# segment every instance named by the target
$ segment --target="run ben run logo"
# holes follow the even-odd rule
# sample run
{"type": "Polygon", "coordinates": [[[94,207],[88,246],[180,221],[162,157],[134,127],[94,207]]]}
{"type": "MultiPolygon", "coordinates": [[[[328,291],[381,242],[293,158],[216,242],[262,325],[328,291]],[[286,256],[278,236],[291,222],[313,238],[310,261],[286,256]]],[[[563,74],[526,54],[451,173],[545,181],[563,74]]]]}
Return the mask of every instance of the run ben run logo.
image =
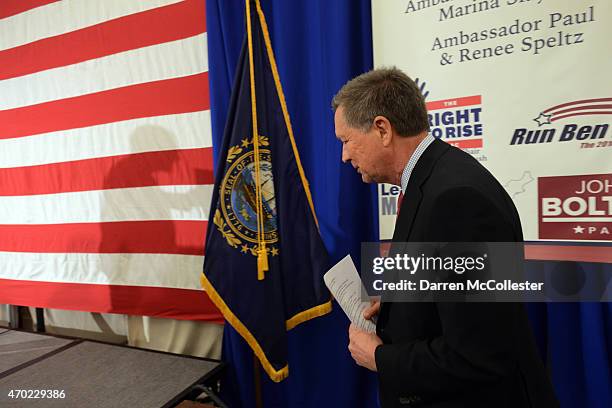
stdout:
{"type": "Polygon", "coordinates": [[[602,123],[582,125],[575,123],[564,124],[562,128],[549,126],[555,125],[560,121],[572,121],[571,118],[590,116],[601,116],[612,115],[612,97],[587,99],[563,103],[543,110],[532,120],[538,125],[531,128],[516,128],[511,136],[510,145],[517,145],[543,143],[578,141],[582,142],[605,139],[609,129],[609,123],[602,123]]]}

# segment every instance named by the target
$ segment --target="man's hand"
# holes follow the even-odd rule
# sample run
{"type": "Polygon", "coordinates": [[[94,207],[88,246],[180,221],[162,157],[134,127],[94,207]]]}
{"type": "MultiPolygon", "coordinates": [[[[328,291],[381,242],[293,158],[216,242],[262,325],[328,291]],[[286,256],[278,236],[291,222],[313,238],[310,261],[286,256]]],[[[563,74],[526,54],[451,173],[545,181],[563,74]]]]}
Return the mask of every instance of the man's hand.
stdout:
{"type": "Polygon", "coordinates": [[[351,324],[349,328],[349,344],[348,348],[353,358],[357,364],[376,372],[377,370],[375,358],[375,351],[378,345],[382,344],[382,340],[375,334],[366,332],[351,324]]]}
{"type": "Polygon", "coordinates": [[[363,315],[366,320],[372,320],[373,317],[378,315],[380,310],[380,304],[381,306],[380,300],[374,300],[374,299],[370,301],[370,305],[368,308],[364,310],[363,315]]]}

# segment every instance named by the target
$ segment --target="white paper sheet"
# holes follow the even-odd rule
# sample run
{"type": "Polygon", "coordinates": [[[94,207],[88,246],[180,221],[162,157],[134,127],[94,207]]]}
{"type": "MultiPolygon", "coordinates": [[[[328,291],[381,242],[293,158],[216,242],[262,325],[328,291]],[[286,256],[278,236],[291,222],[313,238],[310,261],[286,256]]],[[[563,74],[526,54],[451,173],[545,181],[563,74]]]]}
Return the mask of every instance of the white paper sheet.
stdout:
{"type": "Polygon", "coordinates": [[[370,304],[369,300],[361,295],[366,293],[359,275],[350,255],[348,255],[330,269],[324,276],[325,283],[336,300],[351,322],[363,330],[372,333],[376,331],[376,326],[372,321],[366,320],[363,316],[363,312],[370,304]]]}

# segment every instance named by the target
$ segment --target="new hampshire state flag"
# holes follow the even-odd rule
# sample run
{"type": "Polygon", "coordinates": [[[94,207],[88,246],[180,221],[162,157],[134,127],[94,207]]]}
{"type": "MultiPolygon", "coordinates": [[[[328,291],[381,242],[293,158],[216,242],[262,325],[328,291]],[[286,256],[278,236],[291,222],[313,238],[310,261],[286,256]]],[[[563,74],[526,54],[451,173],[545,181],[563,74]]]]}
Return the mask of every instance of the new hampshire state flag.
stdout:
{"type": "Polygon", "coordinates": [[[323,283],[322,276],[329,266],[327,253],[320,236],[311,196],[295,143],[264,16],[258,1],[247,6],[247,37],[243,46],[234,83],[230,109],[216,171],[216,179],[209,218],[202,285],[227,320],[248,343],[271,379],[278,382],[288,376],[286,331],[305,321],[329,312],[331,308],[330,295],[323,283]]]}

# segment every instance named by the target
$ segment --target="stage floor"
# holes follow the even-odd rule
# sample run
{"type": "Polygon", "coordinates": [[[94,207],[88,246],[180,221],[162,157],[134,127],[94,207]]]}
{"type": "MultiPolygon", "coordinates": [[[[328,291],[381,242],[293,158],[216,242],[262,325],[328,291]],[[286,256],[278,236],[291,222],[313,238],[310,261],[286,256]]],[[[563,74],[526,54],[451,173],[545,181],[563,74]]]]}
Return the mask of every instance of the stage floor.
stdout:
{"type": "Polygon", "coordinates": [[[194,385],[205,383],[218,374],[222,367],[221,361],[178,355],[84,340],[72,339],[0,328],[0,407],[87,407],[106,408],[127,407],[136,408],[170,407],[179,403],[191,390],[194,385]]]}

